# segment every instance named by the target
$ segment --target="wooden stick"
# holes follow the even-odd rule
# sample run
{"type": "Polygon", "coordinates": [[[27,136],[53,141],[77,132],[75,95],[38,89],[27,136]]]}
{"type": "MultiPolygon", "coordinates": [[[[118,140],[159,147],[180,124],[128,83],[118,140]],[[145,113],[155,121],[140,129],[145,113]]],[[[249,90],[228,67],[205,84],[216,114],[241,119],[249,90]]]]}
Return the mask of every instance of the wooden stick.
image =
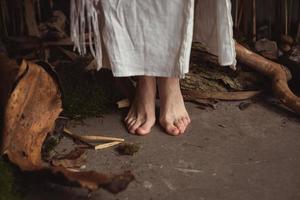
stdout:
{"type": "Polygon", "coordinates": [[[24,17],[26,22],[28,34],[31,36],[40,37],[40,33],[38,27],[36,19],[36,15],[34,5],[34,0],[25,0],[24,3],[25,12],[25,16],[24,17]]]}
{"type": "Polygon", "coordinates": [[[293,12],[293,7],[294,3],[293,0],[290,0],[288,12],[288,33],[292,32],[291,31],[292,20],[293,12]]]}
{"type": "Polygon", "coordinates": [[[237,29],[239,29],[241,24],[241,23],[244,13],[243,14],[244,8],[244,2],[245,1],[241,0],[242,1],[238,3],[241,5],[239,5],[238,20],[237,29]]]}
{"type": "Polygon", "coordinates": [[[253,42],[256,42],[256,36],[257,32],[256,27],[256,0],[253,0],[253,7],[252,5],[253,11],[253,42]]]}
{"type": "Polygon", "coordinates": [[[285,0],[284,4],[285,2],[284,6],[285,18],[285,35],[288,35],[288,4],[287,0],[285,0]]]}
{"type": "Polygon", "coordinates": [[[107,144],[102,144],[95,146],[95,150],[98,150],[107,148],[118,145],[119,144],[123,142],[119,142],[115,141],[116,142],[105,143],[107,144]]]}
{"type": "Polygon", "coordinates": [[[300,43],[300,22],[299,20],[298,26],[296,38],[296,42],[299,43],[300,43]]]}
{"type": "Polygon", "coordinates": [[[73,133],[66,129],[63,130],[63,131],[67,136],[79,141],[88,146],[92,148],[95,148],[95,146],[82,139],[80,136],[76,135],[73,134],[73,133]]]}
{"type": "Polygon", "coordinates": [[[121,138],[108,137],[100,136],[81,136],[81,138],[87,141],[92,142],[104,142],[111,141],[120,142],[124,142],[125,140],[121,138]]]}
{"type": "Polygon", "coordinates": [[[72,132],[66,129],[64,129],[64,132],[68,135],[72,137],[74,137],[82,141],[89,142],[106,142],[110,141],[119,142],[124,142],[125,140],[121,138],[108,137],[102,136],[81,136],[73,134],[72,132]]]}
{"type": "Polygon", "coordinates": [[[124,108],[130,107],[130,103],[131,104],[129,99],[124,99],[117,102],[117,104],[119,109],[124,108]]]}
{"type": "Polygon", "coordinates": [[[263,91],[250,91],[232,92],[206,92],[194,90],[192,91],[183,90],[182,93],[185,97],[184,99],[188,101],[192,101],[196,99],[214,99],[231,101],[240,100],[244,100],[252,98],[256,96],[262,92],[263,91]]]}
{"type": "Polygon", "coordinates": [[[239,0],[235,0],[235,28],[238,28],[238,15],[239,11],[238,13],[239,9],[239,0]]]}

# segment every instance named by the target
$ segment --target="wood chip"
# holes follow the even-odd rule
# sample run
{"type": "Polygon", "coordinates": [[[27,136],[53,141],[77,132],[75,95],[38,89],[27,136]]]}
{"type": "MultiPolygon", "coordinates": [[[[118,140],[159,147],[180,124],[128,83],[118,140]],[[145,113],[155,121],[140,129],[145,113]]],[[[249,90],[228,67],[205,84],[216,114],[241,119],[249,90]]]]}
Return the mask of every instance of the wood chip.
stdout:
{"type": "Polygon", "coordinates": [[[130,102],[129,99],[124,99],[119,101],[118,100],[117,105],[119,109],[124,108],[126,108],[130,106],[130,102]]]}
{"type": "Polygon", "coordinates": [[[116,142],[113,142],[102,144],[95,146],[95,150],[99,150],[107,148],[118,145],[123,142],[114,141],[116,142]]]}
{"type": "Polygon", "coordinates": [[[82,139],[89,142],[106,142],[113,141],[124,142],[125,140],[121,138],[108,137],[102,136],[81,136],[82,139]]]}

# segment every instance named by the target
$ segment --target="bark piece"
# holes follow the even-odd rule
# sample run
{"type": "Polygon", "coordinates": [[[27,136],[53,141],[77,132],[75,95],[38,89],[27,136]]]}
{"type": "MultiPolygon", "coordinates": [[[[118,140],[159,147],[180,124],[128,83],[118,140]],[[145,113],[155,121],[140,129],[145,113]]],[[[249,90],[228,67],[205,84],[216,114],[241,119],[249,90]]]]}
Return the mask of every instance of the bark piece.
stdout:
{"type": "MultiPolygon", "coordinates": [[[[10,161],[18,166],[22,171],[29,172],[47,177],[51,180],[57,180],[59,184],[64,184],[72,186],[79,186],[91,190],[95,190],[101,187],[115,193],[125,189],[134,178],[132,172],[126,172],[120,175],[109,175],[103,174],[93,171],[75,172],[62,167],[51,166],[42,160],[41,152],[46,136],[52,132],[56,121],[62,109],[62,95],[59,83],[55,73],[49,65],[40,63],[38,64],[28,62],[24,60],[20,66],[3,54],[0,54],[0,73],[0,82],[4,84],[5,91],[0,93],[1,102],[4,102],[4,123],[3,132],[1,140],[1,154],[6,154],[10,161]]],[[[76,158],[75,153],[70,157],[76,158]]]]}
{"type": "Polygon", "coordinates": [[[209,99],[228,100],[244,100],[252,98],[260,94],[263,91],[250,91],[232,92],[208,92],[193,90],[186,90],[181,92],[184,96],[184,99],[188,101],[192,101],[196,99],[209,99]]]}
{"type": "Polygon", "coordinates": [[[3,140],[2,152],[8,155],[10,160],[20,166],[21,170],[29,170],[41,168],[43,162],[41,158],[41,149],[46,136],[50,133],[59,114],[62,110],[61,94],[58,86],[54,79],[50,77],[48,73],[42,68],[33,63],[28,63],[24,60],[19,69],[18,75],[19,79],[11,94],[5,109],[4,121],[3,140]]]}

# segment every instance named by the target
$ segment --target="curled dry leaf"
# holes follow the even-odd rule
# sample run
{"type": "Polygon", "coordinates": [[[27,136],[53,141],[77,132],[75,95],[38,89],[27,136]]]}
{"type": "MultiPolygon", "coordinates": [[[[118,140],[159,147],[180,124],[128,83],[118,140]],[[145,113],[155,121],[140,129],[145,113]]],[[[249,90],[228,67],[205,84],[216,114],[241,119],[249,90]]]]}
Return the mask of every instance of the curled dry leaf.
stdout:
{"type": "Polygon", "coordinates": [[[76,148],[75,149],[68,153],[69,154],[56,156],[51,160],[51,164],[54,166],[59,166],[72,169],[81,168],[86,164],[86,161],[87,157],[86,152],[84,149],[76,148]]]}
{"type": "Polygon", "coordinates": [[[59,167],[51,166],[42,160],[41,151],[46,136],[52,132],[57,118],[62,110],[62,95],[58,80],[51,66],[45,63],[41,63],[37,64],[28,62],[24,60],[20,66],[15,61],[11,60],[4,54],[0,52],[0,83],[1,91],[0,95],[1,103],[4,109],[4,124],[1,142],[1,153],[6,154],[10,161],[18,166],[22,171],[33,172],[36,174],[46,174],[50,179],[63,180],[69,185],[79,186],[90,190],[94,190],[102,187],[113,192],[118,192],[126,188],[129,183],[135,178],[129,171],[119,176],[107,175],[92,171],[84,172],[73,172],[63,167],[59,167]],[[114,183],[120,180],[123,180],[118,184],[114,183]]]}

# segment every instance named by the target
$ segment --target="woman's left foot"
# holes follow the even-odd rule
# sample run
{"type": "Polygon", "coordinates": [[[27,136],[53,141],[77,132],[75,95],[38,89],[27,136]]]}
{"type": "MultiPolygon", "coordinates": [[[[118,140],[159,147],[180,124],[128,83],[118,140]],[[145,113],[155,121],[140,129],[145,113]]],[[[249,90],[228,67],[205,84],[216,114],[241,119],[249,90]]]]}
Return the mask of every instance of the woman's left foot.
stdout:
{"type": "Polygon", "coordinates": [[[160,99],[160,118],[159,120],[161,125],[165,130],[168,134],[176,136],[184,133],[187,127],[191,121],[186,109],[183,98],[180,88],[179,79],[177,78],[158,78],[157,82],[158,84],[158,88],[160,99]]]}

